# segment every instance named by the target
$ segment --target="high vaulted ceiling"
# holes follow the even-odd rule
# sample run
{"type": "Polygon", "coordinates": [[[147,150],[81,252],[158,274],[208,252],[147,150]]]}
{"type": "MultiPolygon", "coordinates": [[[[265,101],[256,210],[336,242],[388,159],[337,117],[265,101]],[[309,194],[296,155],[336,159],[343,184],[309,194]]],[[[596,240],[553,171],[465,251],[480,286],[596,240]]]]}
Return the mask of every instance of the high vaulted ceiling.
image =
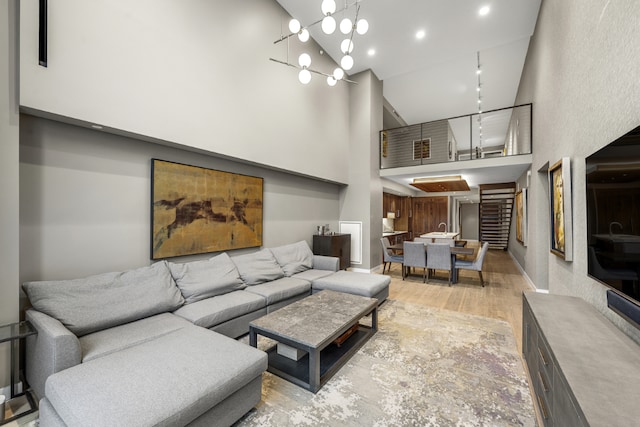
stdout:
{"type": "MultiPolygon", "coordinates": [[[[530,39],[534,31],[541,0],[347,0],[336,0],[337,10],[334,16],[338,24],[345,17],[354,19],[356,7],[360,6],[359,17],[368,20],[370,30],[364,35],[354,34],[352,56],[356,64],[347,74],[353,74],[370,69],[383,81],[383,95],[387,102],[385,110],[385,128],[400,126],[403,122],[409,125],[470,114],[478,113],[478,57],[481,70],[481,104],[483,112],[513,106],[515,100],[530,39]],[[392,111],[401,120],[388,121],[392,111]],[[482,16],[480,9],[487,6],[490,12],[482,16]],[[424,30],[424,38],[418,39],[415,34],[424,30]]],[[[450,170],[452,174],[463,173],[469,184],[514,181],[526,170],[526,164],[513,167],[458,171],[450,170]]],[[[300,21],[303,27],[318,21],[323,17],[321,6],[322,0],[277,0],[290,15],[300,21]]],[[[343,55],[339,45],[346,37],[338,29],[331,35],[323,34],[320,23],[309,27],[310,35],[338,65],[343,55]]],[[[406,186],[411,177],[386,175],[385,178],[406,186]]],[[[485,139],[504,139],[504,135],[485,135],[485,139]]],[[[438,173],[425,173],[418,176],[432,176],[438,173]]],[[[296,37],[291,37],[292,43],[300,43],[296,37]]],[[[313,57],[321,52],[308,52],[313,57]]]]}
{"type": "MultiPolygon", "coordinates": [[[[356,63],[348,75],[371,69],[383,83],[383,95],[408,125],[473,113],[478,111],[477,79],[478,51],[482,70],[482,106],[484,111],[513,106],[530,38],[534,31],[541,0],[359,0],[359,17],[368,20],[370,30],[364,35],[355,34],[353,38],[354,48],[352,55],[356,63]],[[489,6],[489,13],[482,17],[478,11],[484,6],[489,6]],[[425,37],[419,40],[416,35],[419,30],[425,31],[425,37]],[[376,54],[367,54],[372,48],[376,54]]],[[[287,12],[306,26],[322,18],[321,0],[277,0],[287,12]]],[[[341,59],[340,44],[345,37],[338,28],[332,35],[325,35],[318,23],[309,28],[312,38],[339,64],[341,59]]],[[[354,19],[356,6],[351,6],[344,12],[345,1],[337,0],[337,11],[334,15],[338,23],[345,17],[354,19]]],[[[345,4],[352,5],[355,0],[350,0],[345,4]]]]}

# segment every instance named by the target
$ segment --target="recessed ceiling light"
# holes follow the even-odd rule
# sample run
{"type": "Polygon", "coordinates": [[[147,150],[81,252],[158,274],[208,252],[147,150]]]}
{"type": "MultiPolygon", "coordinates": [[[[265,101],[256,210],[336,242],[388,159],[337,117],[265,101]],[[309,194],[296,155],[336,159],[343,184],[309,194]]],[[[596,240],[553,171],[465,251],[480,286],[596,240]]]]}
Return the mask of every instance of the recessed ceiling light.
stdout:
{"type": "Polygon", "coordinates": [[[420,40],[426,37],[426,31],[424,30],[420,30],[418,31],[417,31],[415,36],[416,38],[416,39],[420,40]]]}
{"type": "Polygon", "coordinates": [[[375,49],[372,48],[368,50],[367,53],[370,56],[374,56],[376,52],[375,49]]]}
{"type": "Polygon", "coordinates": [[[490,11],[490,6],[486,5],[479,9],[478,14],[481,16],[487,16],[490,11]]]}

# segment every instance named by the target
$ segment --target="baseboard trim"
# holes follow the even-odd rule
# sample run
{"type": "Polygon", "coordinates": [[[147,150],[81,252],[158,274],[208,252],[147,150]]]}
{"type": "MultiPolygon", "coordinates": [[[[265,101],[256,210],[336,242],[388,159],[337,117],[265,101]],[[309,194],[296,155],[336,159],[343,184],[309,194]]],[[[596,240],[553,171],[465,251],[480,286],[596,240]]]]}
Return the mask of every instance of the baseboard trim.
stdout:
{"type": "Polygon", "coordinates": [[[547,293],[550,291],[542,289],[538,289],[534,282],[531,279],[527,274],[518,261],[514,256],[512,252],[508,250],[507,253],[510,255],[516,266],[531,288],[535,291],[539,293],[547,293]]]}

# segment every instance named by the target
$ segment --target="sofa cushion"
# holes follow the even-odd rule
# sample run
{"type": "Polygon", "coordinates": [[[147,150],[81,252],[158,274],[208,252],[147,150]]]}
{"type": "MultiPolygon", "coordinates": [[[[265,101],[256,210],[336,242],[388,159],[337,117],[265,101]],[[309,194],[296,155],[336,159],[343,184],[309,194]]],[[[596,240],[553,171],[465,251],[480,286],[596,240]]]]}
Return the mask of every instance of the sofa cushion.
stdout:
{"type": "Polygon", "coordinates": [[[73,333],[80,336],[161,313],[173,311],[185,302],[173,279],[165,260],[149,266],[123,272],[107,273],[80,279],[53,281],[27,282],[22,285],[34,308],[58,320],[73,333]]]}
{"type": "Polygon", "coordinates": [[[56,373],[47,379],[45,395],[65,425],[74,426],[185,426],[236,392],[260,377],[267,367],[267,355],[261,351],[212,331],[191,325],[143,343],[56,373]]]}
{"type": "Polygon", "coordinates": [[[183,263],[168,263],[171,273],[187,303],[192,303],[207,298],[238,290],[244,289],[246,285],[241,279],[238,270],[226,252],[206,260],[183,263]]]}
{"type": "Polygon", "coordinates": [[[289,277],[294,274],[299,273],[312,268],[314,256],[306,241],[301,241],[296,243],[281,246],[270,249],[279,265],[280,265],[284,272],[285,276],[289,277]]]}
{"type": "Polygon", "coordinates": [[[284,276],[284,272],[275,259],[271,251],[267,249],[263,249],[253,253],[237,256],[231,258],[237,268],[244,283],[248,285],[254,285],[278,279],[284,276]]]}
{"type": "Polygon", "coordinates": [[[391,279],[388,275],[375,274],[347,271],[339,271],[328,276],[317,279],[312,282],[313,291],[315,292],[326,289],[368,297],[373,297],[389,287],[391,279]]]}
{"type": "Polygon", "coordinates": [[[253,286],[246,288],[244,292],[250,293],[254,293],[261,296],[266,299],[267,305],[270,305],[304,293],[310,294],[311,286],[309,281],[289,277],[285,277],[280,279],[262,284],[253,286]]]}
{"type": "Polygon", "coordinates": [[[334,271],[328,270],[311,269],[295,274],[291,277],[304,280],[311,282],[320,278],[328,276],[334,273],[334,271]]]}
{"type": "Polygon", "coordinates": [[[188,320],[194,324],[206,328],[211,328],[222,323],[227,321],[263,308],[266,306],[266,300],[262,297],[258,295],[244,291],[236,291],[199,301],[195,303],[185,305],[174,312],[174,314],[188,320]]]}
{"type": "Polygon", "coordinates": [[[86,362],[145,342],[166,334],[186,327],[190,327],[191,323],[182,318],[170,313],[163,313],[133,322],[85,335],[79,339],[82,352],[82,363],[86,362]]]}

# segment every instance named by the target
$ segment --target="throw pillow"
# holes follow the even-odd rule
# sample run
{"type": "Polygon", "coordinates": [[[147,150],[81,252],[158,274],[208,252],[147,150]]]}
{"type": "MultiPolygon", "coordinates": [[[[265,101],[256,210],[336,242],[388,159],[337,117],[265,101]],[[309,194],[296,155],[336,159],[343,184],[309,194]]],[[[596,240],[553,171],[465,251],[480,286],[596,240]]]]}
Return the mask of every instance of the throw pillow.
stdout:
{"type": "Polygon", "coordinates": [[[313,254],[306,241],[302,241],[295,243],[281,246],[270,249],[276,260],[283,270],[285,275],[289,277],[293,275],[307,270],[313,268],[313,254]]]}
{"type": "Polygon", "coordinates": [[[165,260],[149,266],[123,272],[106,273],[80,279],[53,281],[25,282],[23,287],[33,307],[38,310],[58,320],[76,335],[80,336],[165,312],[171,312],[183,305],[184,300],[171,275],[165,260]]]}
{"type": "Polygon", "coordinates": [[[238,270],[226,252],[207,260],[190,262],[181,264],[168,262],[171,273],[187,303],[192,303],[204,299],[238,290],[244,289],[246,286],[241,279],[238,270]]]}
{"type": "Polygon", "coordinates": [[[272,253],[267,249],[263,249],[258,252],[237,256],[231,258],[237,268],[244,283],[248,285],[255,285],[274,280],[284,277],[284,273],[275,259],[272,253]]]}

